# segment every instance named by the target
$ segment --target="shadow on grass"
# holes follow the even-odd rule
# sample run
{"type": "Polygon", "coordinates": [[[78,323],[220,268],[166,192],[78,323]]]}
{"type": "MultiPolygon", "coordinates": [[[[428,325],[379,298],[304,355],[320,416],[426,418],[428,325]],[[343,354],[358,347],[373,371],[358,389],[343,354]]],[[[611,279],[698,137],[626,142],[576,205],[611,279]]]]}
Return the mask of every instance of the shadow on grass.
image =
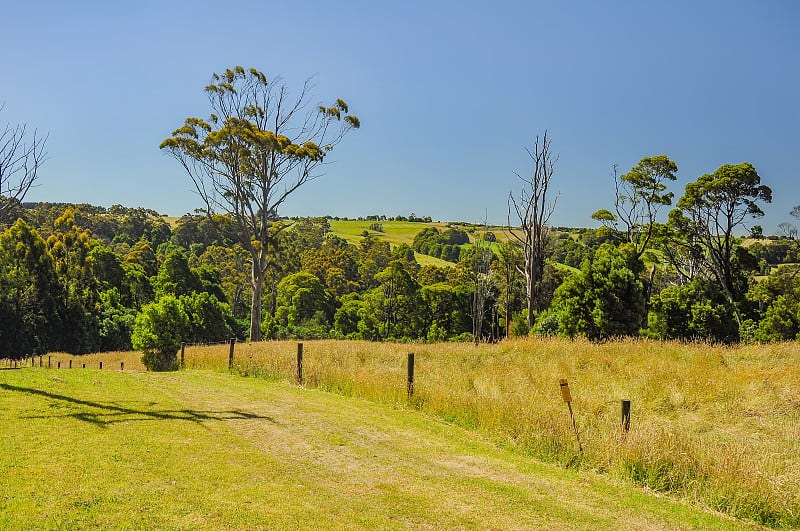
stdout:
{"type": "MultiPolygon", "coordinates": [[[[188,409],[153,411],[124,407],[110,403],[104,403],[88,401],[31,388],[20,387],[6,384],[0,384],[0,389],[43,397],[54,401],[94,408],[101,410],[97,412],[83,411],[62,416],[76,419],[103,427],[123,422],[150,420],[186,420],[201,424],[206,421],[251,420],[264,420],[274,424],[279,424],[273,418],[239,410],[217,411],[199,411],[188,409]]],[[[32,416],[26,418],[50,418],[57,415],[42,415],[32,416]]]]}

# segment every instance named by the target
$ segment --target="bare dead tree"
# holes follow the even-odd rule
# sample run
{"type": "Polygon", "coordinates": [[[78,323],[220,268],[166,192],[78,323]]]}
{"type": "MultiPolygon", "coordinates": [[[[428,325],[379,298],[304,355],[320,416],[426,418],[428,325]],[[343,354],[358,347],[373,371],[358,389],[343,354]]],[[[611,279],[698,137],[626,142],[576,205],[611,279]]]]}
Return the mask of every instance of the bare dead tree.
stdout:
{"type": "MultiPolygon", "coordinates": [[[[38,177],[38,171],[40,167],[46,160],[45,144],[49,135],[39,136],[36,129],[30,135],[26,124],[11,125],[7,123],[0,126],[0,214],[16,202],[21,202],[26,194],[38,177]]],[[[4,107],[0,106],[0,112],[4,107]]]]}
{"type": "Polygon", "coordinates": [[[515,172],[523,184],[520,194],[516,198],[511,191],[508,197],[508,233],[521,247],[523,254],[523,262],[521,272],[525,279],[525,290],[527,302],[527,316],[529,327],[533,324],[533,317],[540,294],[549,239],[549,220],[555,208],[557,197],[550,201],[548,194],[558,155],[551,152],[551,142],[546,129],[542,137],[536,136],[532,150],[525,148],[533,162],[533,170],[530,175],[525,177],[515,172]],[[513,230],[512,220],[512,211],[519,224],[519,230],[513,230]]]}

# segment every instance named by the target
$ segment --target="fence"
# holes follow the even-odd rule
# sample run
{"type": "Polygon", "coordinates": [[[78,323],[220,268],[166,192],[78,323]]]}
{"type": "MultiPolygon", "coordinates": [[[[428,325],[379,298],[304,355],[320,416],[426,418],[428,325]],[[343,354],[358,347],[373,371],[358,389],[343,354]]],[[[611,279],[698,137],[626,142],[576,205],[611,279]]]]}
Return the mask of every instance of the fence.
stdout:
{"type": "MultiPolygon", "coordinates": [[[[45,356],[40,355],[17,359],[4,358],[0,359],[0,367],[7,368],[13,368],[33,367],[62,369],[62,361],[64,364],[64,369],[88,369],[95,368],[101,370],[105,369],[103,360],[94,360],[88,363],[88,368],[86,360],[75,364],[75,357],[66,360],[58,359],[54,360],[52,355],[45,356]]],[[[118,364],[110,365],[106,361],[105,370],[116,370],[125,371],[125,361],[119,361],[118,364]]]]}
{"type": "MultiPolygon", "coordinates": [[[[179,358],[180,368],[202,368],[223,369],[220,363],[222,346],[227,346],[227,371],[244,376],[257,376],[275,380],[281,379],[293,381],[299,385],[307,385],[352,394],[359,385],[355,380],[362,379],[353,369],[353,365],[367,366],[366,356],[358,356],[358,363],[332,358],[329,353],[320,359],[312,357],[304,362],[304,347],[302,342],[296,343],[296,355],[294,359],[284,353],[288,342],[266,342],[255,344],[237,343],[235,337],[225,341],[210,343],[181,344],[179,358]],[[341,368],[350,367],[346,374],[336,374],[336,366],[341,368]],[[187,350],[193,355],[187,360],[187,350]]],[[[0,367],[10,368],[33,367],[44,367],[54,369],[99,369],[114,370],[125,371],[127,358],[129,370],[141,370],[145,368],[130,360],[131,356],[138,357],[138,353],[119,352],[77,356],[62,354],[33,356],[20,359],[0,359],[0,367]],[[117,359],[100,359],[109,357],[117,359]]],[[[401,400],[401,384],[405,386],[405,399],[415,404],[416,353],[407,353],[392,360],[381,358],[384,375],[380,378],[376,378],[375,370],[367,371],[373,375],[374,386],[394,390],[384,397],[393,400],[401,400]]],[[[620,426],[624,434],[630,430],[631,416],[631,400],[621,400],[620,426]]],[[[426,399],[417,398],[417,404],[426,399]]]]}

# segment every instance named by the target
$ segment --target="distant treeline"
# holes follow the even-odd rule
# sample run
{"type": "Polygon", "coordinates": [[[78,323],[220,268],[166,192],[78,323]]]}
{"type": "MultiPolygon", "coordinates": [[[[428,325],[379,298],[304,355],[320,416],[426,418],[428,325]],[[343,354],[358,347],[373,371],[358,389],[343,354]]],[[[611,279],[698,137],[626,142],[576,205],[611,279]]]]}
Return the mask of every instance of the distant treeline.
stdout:
{"type": "MultiPolygon", "coordinates": [[[[266,338],[359,338],[371,340],[423,341],[468,340],[472,337],[476,275],[482,274],[490,282],[482,316],[482,340],[496,340],[510,334],[577,334],[595,337],[626,335],[723,341],[791,339],[800,332],[800,276],[792,263],[797,262],[798,244],[788,237],[735,242],[735,283],[744,295],[738,307],[743,322],[739,325],[720,285],[704,275],[682,281],[664,265],[658,246],[646,261],[631,256],[620,234],[607,228],[550,230],[549,254],[533,323],[526,322],[524,309],[525,285],[520,270],[521,250],[473,227],[440,228],[422,225],[411,243],[394,246],[369,233],[355,245],[333,234],[326,217],[276,221],[275,258],[269,265],[263,292],[264,314],[261,329],[266,338]],[[474,240],[491,243],[494,254],[486,273],[477,273],[474,240]],[[421,266],[415,259],[415,251],[449,261],[450,267],[421,266]]],[[[140,208],[37,203],[6,209],[0,230],[0,356],[16,357],[55,350],[79,353],[130,349],[138,320],[146,308],[169,308],[180,316],[179,336],[189,342],[208,342],[247,337],[251,294],[249,254],[243,249],[233,222],[229,217],[187,214],[171,225],[156,211],[140,208]]]]}

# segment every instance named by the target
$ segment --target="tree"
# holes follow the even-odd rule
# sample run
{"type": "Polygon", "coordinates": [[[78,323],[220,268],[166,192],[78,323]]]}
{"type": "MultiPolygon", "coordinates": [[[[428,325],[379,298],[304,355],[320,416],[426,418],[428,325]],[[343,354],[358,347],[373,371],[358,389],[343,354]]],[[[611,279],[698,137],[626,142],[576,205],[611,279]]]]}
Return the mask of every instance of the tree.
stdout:
{"type": "Polygon", "coordinates": [[[188,328],[183,340],[198,343],[206,343],[224,341],[234,336],[234,332],[230,325],[234,318],[227,304],[222,303],[214,295],[205,292],[185,294],[179,298],[182,307],[188,318],[188,328]]]}
{"type": "Polygon", "coordinates": [[[626,174],[618,177],[617,164],[613,167],[615,186],[615,202],[614,207],[616,214],[604,209],[593,213],[592,218],[615,230],[620,230],[619,225],[623,226],[622,231],[626,241],[633,244],[636,258],[640,258],[648,247],[652,236],[657,215],[662,206],[671,205],[673,193],[665,193],[666,187],[665,181],[676,181],[677,165],[665,155],[658,155],[653,157],[645,157],[626,174]]]}
{"type": "Polygon", "coordinates": [[[42,354],[52,349],[57,349],[61,346],[56,340],[62,329],[60,318],[64,305],[54,263],[41,236],[20,218],[0,236],[0,341],[4,356],[21,357],[33,354],[42,354]]]}
{"type": "MultiPolygon", "coordinates": [[[[666,192],[666,181],[676,181],[677,165],[665,155],[658,155],[653,157],[645,157],[625,175],[618,176],[616,163],[613,168],[615,187],[615,200],[614,207],[616,214],[604,209],[593,213],[592,218],[600,221],[607,227],[619,231],[622,224],[626,243],[631,244],[636,259],[640,259],[650,245],[656,231],[656,218],[661,207],[672,205],[673,192],[666,192]]],[[[645,300],[648,301],[656,271],[656,263],[653,263],[646,286],[645,300]]],[[[648,309],[646,304],[642,314],[642,326],[646,326],[648,309]]]]}
{"type": "Polygon", "coordinates": [[[276,319],[282,326],[299,326],[302,322],[314,318],[320,311],[324,316],[326,323],[333,312],[331,297],[318,277],[308,272],[299,272],[286,277],[278,284],[277,293],[277,302],[276,319]]]}
{"type": "Polygon", "coordinates": [[[653,298],[648,324],[650,330],[663,339],[698,340],[729,343],[736,341],[739,333],[731,306],[727,303],[725,294],[718,283],[704,278],[698,278],[685,285],[668,286],[653,298]]]}
{"type": "Polygon", "coordinates": [[[375,279],[380,285],[364,296],[365,303],[360,312],[359,330],[365,339],[398,339],[420,337],[424,324],[424,304],[421,298],[419,284],[403,266],[400,260],[391,261],[384,270],[375,275],[375,279]]]}
{"type": "Polygon", "coordinates": [[[585,261],[580,272],[572,275],[554,292],[553,309],[558,312],[559,332],[567,336],[583,335],[594,340],[637,334],[644,305],[643,288],[634,271],[629,268],[631,262],[638,262],[610,244],[604,244],[597,252],[593,262],[585,261]]]}
{"type": "Polygon", "coordinates": [[[500,296],[497,301],[503,308],[505,319],[505,336],[510,338],[510,330],[511,316],[515,301],[520,299],[516,296],[520,291],[519,271],[522,267],[522,254],[518,246],[511,242],[503,242],[498,247],[498,265],[500,285],[500,296]]]}
{"type": "Polygon", "coordinates": [[[483,224],[485,229],[480,238],[475,241],[466,258],[470,264],[471,302],[472,330],[474,343],[477,346],[481,339],[485,312],[486,301],[492,293],[493,285],[493,272],[490,267],[494,255],[490,243],[485,239],[486,229],[486,223],[483,224]]]}
{"type": "Polygon", "coordinates": [[[308,105],[313,83],[308,79],[297,97],[292,98],[285,84],[278,78],[268,80],[265,74],[253,68],[247,70],[239,66],[213,75],[211,84],[205,87],[212,111],[208,121],[191,117],[159,146],[179,161],[191,178],[206,207],[207,216],[221,210],[231,216],[239,242],[250,254],[252,291],[250,341],[260,340],[260,333],[263,285],[269,257],[274,251],[276,233],[270,229],[278,218],[278,209],[293,192],[316,176],[315,172],[331,149],[338,144],[349,130],[360,127],[359,118],[348,114],[348,105],[339,98],[331,107],[319,106],[309,112],[308,105]]]}
{"type": "Polygon", "coordinates": [[[545,129],[542,139],[537,135],[534,141],[533,151],[525,148],[533,162],[533,171],[529,177],[518,176],[523,184],[519,197],[515,197],[510,191],[508,198],[508,229],[511,237],[520,244],[523,254],[523,265],[522,272],[525,278],[528,325],[532,324],[535,310],[537,306],[540,284],[543,277],[549,238],[549,231],[547,224],[555,208],[555,200],[551,201],[548,197],[549,188],[558,156],[551,151],[550,146],[551,142],[545,129]],[[511,229],[511,217],[512,209],[520,225],[521,235],[511,229]]]}
{"type": "Polygon", "coordinates": [[[202,284],[197,274],[190,268],[187,257],[181,250],[176,249],[170,251],[160,268],[157,275],[154,280],[153,284],[157,297],[168,294],[180,296],[202,291],[202,284]]]}
{"type": "MultiPolygon", "coordinates": [[[[46,161],[46,154],[44,150],[48,135],[41,137],[35,129],[30,135],[26,124],[13,125],[0,123],[0,215],[14,204],[21,202],[28,191],[38,177],[39,168],[46,161]]],[[[4,107],[0,106],[0,112],[4,107]]]]}
{"type": "Polygon", "coordinates": [[[231,310],[234,316],[240,317],[240,310],[249,291],[247,259],[247,253],[238,244],[231,247],[224,247],[213,245],[206,248],[202,255],[193,259],[196,265],[212,267],[218,272],[221,286],[226,298],[231,305],[231,310]]]}
{"type": "Polygon", "coordinates": [[[736,265],[732,259],[734,254],[734,230],[749,217],[760,217],[765,214],[758,205],[758,201],[771,202],[772,192],[768,186],[760,184],[761,180],[754,167],[749,162],[736,165],[725,164],[712,174],[705,174],[696,181],[686,185],[685,193],[677,205],[681,212],[680,216],[674,216],[672,220],[685,233],[696,240],[701,252],[700,256],[713,275],[720,283],[734,309],[737,322],[741,324],[741,317],[737,305],[743,293],[738,284],[736,265]]]}

